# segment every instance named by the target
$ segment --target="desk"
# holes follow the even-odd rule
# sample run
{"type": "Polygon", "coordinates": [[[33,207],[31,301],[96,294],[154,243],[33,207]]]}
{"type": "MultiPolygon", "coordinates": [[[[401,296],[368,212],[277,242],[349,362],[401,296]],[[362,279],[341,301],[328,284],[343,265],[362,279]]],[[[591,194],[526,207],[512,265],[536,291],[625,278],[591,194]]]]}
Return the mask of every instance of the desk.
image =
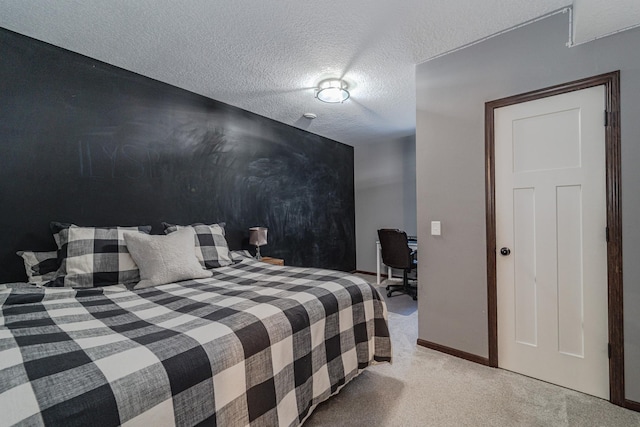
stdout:
{"type": "MultiPolygon", "coordinates": [[[[378,239],[376,242],[376,251],[377,273],[377,285],[380,285],[381,279],[381,263],[382,265],[381,256],[381,245],[378,239]]],[[[418,245],[417,240],[408,240],[408,246],[413,250],[418,250],[418,245]]],[[[392,278],[392,269],[388,266],[388,278],[392,278]]]]}

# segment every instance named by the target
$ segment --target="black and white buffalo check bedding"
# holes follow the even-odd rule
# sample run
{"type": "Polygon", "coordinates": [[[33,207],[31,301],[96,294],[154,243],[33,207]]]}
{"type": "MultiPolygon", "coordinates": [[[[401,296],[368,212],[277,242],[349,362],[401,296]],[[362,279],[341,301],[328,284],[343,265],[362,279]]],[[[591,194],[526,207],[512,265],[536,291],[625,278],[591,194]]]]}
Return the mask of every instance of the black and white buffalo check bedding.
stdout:
{"type": "Polygon", "coordinates": [[[299,426],[317,405],[328,398],[370,364],[392,360],[385,304],[373,287],[358,277],[335,271],[275,266],[246,259],[239,263],[216,269],[212,278],[174,283],[135,291],[126,289],[123,285],[89,289],[41,288],[26,284],[0,285],[0,425],[138,425],[299,426]]]}

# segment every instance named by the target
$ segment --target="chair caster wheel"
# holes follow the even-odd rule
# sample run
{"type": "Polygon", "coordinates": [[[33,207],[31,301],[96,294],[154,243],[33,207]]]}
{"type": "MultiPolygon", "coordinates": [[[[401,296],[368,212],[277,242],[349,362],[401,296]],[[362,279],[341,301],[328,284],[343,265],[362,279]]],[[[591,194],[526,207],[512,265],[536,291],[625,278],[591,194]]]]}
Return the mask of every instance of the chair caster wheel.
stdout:
{"type": "Polygon", "coordinates": [[[391,297],[392,294],[389,290],[387,293],[387,297],[391,297]]]}
{"type": "Polygon", "coordinates": [[[388,287],[387,285],[385,289],[388,291],[389,291],[390,287],[390,285],[388,285],[388,287]]]}
{"type": "Polygon", "coordinates": [[[413,300],[416,301],[417,301],[417,296],[413,296],[413,300]]]}

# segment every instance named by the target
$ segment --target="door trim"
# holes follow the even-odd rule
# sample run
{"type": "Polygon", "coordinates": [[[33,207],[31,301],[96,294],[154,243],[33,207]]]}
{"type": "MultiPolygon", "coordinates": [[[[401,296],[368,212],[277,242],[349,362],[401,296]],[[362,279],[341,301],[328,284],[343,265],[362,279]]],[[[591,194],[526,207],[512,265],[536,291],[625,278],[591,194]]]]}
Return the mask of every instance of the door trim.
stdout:
{"type": "Polygon", "coordinates": [[[609,233],[607,246],[608,304],[608,331],[611,354],[609,362],[610,402],[625,407],[623,312],[622,265],[622,243],[620,149],[620,71],[616,71],[604,74],[492,101],[485,103],[485,185],[487,260],[489,356],[489,366],[498,367],[497,279],[496,274],[496,227],[495,204],[495,150],[494,109],[601,85],[605,86],[605,103],[607,114],[607,125],[605,130],[606,198],[607,225],[609,233]]]}

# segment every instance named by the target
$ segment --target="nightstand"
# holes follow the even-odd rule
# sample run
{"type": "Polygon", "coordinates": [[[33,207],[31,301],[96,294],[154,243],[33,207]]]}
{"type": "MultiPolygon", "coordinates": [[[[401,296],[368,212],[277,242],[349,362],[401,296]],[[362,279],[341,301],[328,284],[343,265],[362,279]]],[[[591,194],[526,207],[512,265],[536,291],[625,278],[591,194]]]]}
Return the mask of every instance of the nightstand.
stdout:
{"type": "Polygon", "coordinates": [[[284,261],[285,260],[276,258],[270,257],[262,257],[261,261],[267,263],[274,265],[284,266],[284,261]]]}

